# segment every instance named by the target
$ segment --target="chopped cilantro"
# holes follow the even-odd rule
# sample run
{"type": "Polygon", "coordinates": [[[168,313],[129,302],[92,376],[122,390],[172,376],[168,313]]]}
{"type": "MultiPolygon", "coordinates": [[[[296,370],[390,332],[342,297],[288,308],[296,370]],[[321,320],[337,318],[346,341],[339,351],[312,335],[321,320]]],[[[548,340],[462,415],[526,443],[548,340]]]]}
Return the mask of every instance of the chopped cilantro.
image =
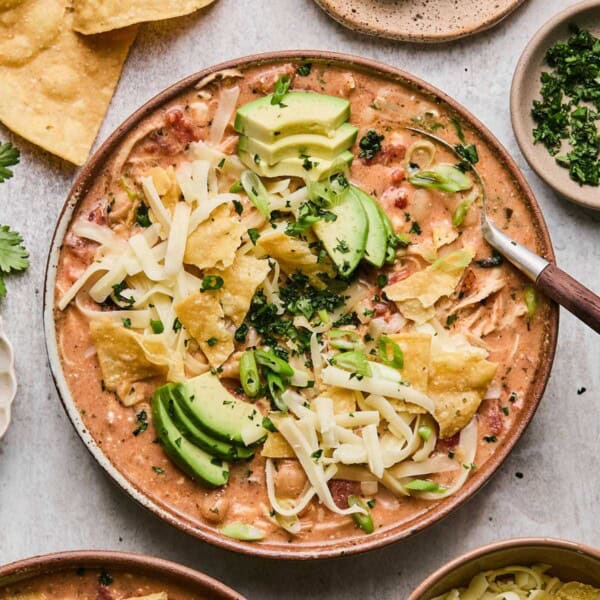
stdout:
{"type": "Polygon", "coordinates": [[[224,281],[222,277],[217,275],[205,275],[202,279],[201,287],[200,291],[202,292],[219,290],[223,287],[224,281]]]}
{"type": "Polygon", "coordinates": [[[123,318],[122,321],[125,328],[131,328],[132,324],[131,319],[129,318],[123,318]]]}
{"type": "Polygon", "coordinates": [[[299,66],[296,70],[296,74],[300,76],[306,77],[306,76],[310,75],[312,68],[312,63],[308,62],[299,66]]]}
{"type": "Polygon", "coordinates": [[[147,205],[141,202],[136,209],[136,223],[142,227],[146,228],[150,226],[152,223],[149,216],[149,210],[147,205]]]}
{"type": "Polygon", "coordinates": [[[216,337],[212,337],[206,340],[206,342],[210,348],[214,346],[218,343],[218,339],[216,337]]]}
{"type": "Polygon", "coordinates": [[[9,142],[0,143],[0,183],[4,182],[4,181],[13,177],[13,173],[10,167],[17,165],[19,162],[20,153],[18,149],[9,142]]]}
{"type": "Polygon", "coordinates": [[[105,586],[110,586],[113,582],[113,577],[103,568],[101,568],[100,573],[98,577],[98,581],[100,585],[105,586]]]}
{"type": "Polygon", "coordinates": [[[137,428],[133,431],[133,435],[137,437],[147,429],[148,425],[148,418],[147,414],[145,410],[141,410],[136,416],[136,421],[137,419],[138,424],[137,428]]]}
{"type": "Polygon", "coordinates": [[[379,153],[382,149],[381,143],[385,137],[376,131],[371,129],[359,140],[359,146],[361,150],[359,157],[369,160],[373,159],[377,153],[379,153]]]}
{"type": "Polygon", "coordinates": [[[255,228],[251,228],[247,230],[247,231],[249,238],[254,246],[256,243],[260,236],[260,232],[255,228]]]}
{"type": "Polygon", "coordinates": [[[413,221],[409,233],[419,235],[422,233],[421,227],[417,221],[413,221]]]}

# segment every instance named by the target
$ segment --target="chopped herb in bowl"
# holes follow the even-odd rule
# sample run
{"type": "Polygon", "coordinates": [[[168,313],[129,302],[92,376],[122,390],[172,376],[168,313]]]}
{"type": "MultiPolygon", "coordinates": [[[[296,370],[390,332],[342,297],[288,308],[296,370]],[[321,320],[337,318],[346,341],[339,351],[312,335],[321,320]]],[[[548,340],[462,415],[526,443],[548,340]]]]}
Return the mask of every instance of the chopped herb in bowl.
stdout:
{"type": "Polygon", "coordinates": [[[565,41],[560,41],[546,52],[546,61],[551,70],[541,74],[541,100],[534,100],[531,113],[536,126],[533,131],[534,142],[543,144],[559,165],[568,169],[572,179],[581,185],[600,186],[600,133],[598,127],[600,116],[600,39],[588,31],[571,26],[572,35],[565,41]]]}

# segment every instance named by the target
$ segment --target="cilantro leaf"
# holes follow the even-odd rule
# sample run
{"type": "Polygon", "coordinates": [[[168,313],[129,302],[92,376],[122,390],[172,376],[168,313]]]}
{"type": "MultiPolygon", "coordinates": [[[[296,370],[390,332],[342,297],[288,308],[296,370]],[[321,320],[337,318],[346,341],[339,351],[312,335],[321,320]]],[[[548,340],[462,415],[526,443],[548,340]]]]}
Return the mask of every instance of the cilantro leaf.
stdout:
{"type": "Polygon", "coordinates": [[[0,144],[0,183],[4,182],[5,180],[10,179],[13,175],[12,171],[9,167],[19,164],[20,151],[9,142],[5,142],[0,144]]]}
{"type": "Polygon", "coordinates": [[[23,240],[22,236],[17,232],[10,230],[8,226],[0,226],[0,271],[7,273],[14,271],[21,271],[29,266],[28,253],[26,249],[22,244],[23,240]]]}

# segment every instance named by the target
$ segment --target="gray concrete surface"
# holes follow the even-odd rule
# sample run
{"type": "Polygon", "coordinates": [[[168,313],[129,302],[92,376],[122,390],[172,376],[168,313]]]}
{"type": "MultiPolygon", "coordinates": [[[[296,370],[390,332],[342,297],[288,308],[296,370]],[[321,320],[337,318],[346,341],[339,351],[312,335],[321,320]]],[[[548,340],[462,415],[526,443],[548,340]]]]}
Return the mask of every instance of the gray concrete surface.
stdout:
{"type": "MultiPolygon", "coordinates": [[[[600,400],[599,338],[569,315],[562,313],[558,353],[549,386],[533,423],[498,474],[480,494],[441,523],[414,538],[368,555],[317,564],[279,563],[233,555],[187,537],[143,511],[109,482],[88,454],[63,413],[48,372],[42,332],[41,293],[47,248],[56,219],[76,170],[1,129],[0,139],[15,139],[22,151],[22,160],[12,180],[0,186],[0,222],[22,231],[31,252],[33,266],[22,276],[8,279],[9,296],[0,303],[0,309],[16,347],[20,388],[11,429],[0,443],[0,563],[51,551],[85,548],[117,549],[141,552],[172,559],[209,573],[254,599],[289,598],[404,598],[428,573],[459,553],[494,540],[523,535],[559,536],[600,546],[600,469],[599,446],[600,400]]],[[[536,192],[550,228],[560,265],[600,292],[599,216],[590,215],[558,198],[529,170],[514,141],[509,118],[509,88],[514,66],[528,39],[551,15],[573,2],[562,0],[530,0],[493,30],[459,42],[432,47],[396,43],[357,35],[330,21],[311,0],[220,0],[202,14],[144,27],[135,44],[98,140],[104,139],[131,111],[166,86],[196,70],[222,60],[261,51],[296,48],[314,48],[348,52],[378,59],[416,74],[448,92],[487,124],[514,156],[536,192]]]]}

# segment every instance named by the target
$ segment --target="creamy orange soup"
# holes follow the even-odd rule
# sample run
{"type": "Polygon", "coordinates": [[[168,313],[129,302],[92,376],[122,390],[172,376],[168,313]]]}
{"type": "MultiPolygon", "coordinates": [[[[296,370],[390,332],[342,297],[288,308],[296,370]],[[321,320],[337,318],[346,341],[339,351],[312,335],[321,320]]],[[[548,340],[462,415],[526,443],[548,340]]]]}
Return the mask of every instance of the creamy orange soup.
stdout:
{"type": "MultiPolygon", "coordinates": [[[[186,92],[144,119],[121,143],[78,206],[60,252],[55,299],[59,301],[95,258],[99,245],[72,232],[74,222],[85,221],[109,228],[123,241],[142,230],[134,218],[142,195],[140,180],[156,167],[177,169],[189,159],[190,145],[209,139],[213,119],[224,90],[239,87],[237,107],[271,92],[280,75],[292,74],[291,90],[309,90],[350,100],[350,122],[359,128],[348,178],[373,197],[386,212],[395,230],[411,243],[398,248],[394,262],[377,269],[361,264],[354,276],[367,291],[360,307],[360,318],[348,326],[363,340],[374,323],[391,336],[417,327],[402,313],[403,305],[388,298],[377,282],[377,275],[386,275],[386,290],[431,266],[436,259],[468,247],[473,255],[452,292],[434,303],[434,322],[453,339],[459,334],[471,348],[484,350],[486,363],[497,366],[484,390],[469,393],[480,399],[473,422],[477,427],[476,456],[470,464],[461,464],[460,428],[442,439],[437,422],[424,415],[420,417],[438,441],[427,452],[429,459],[446,456],[471,473],[483,466],[504,442],[530,399],[541,361],[547,351],[548,306],[538,297],[536,311],[528,314],[526,282],[506,261],[496,266],[483,263],[492,256],[491,249],[482,239],[479,227],[481,198],[472,201],[458,227],[451,224],[468,193],[451,193],[412,185],[409,181],[414,164],[407,164],[407,155],[416,141],[428,139],[405,129],[406,125],[423,128],[454,144],[461,143],[447,107],[429,96],[376,75],[315,62],[307,76],[295,74],[300,62],[252,67],[216,78],[186,92]],[[380,150],[371,158],[360,158],[359,142],[370,129],[383,136],[380,150]],[[453,238],[438,247],[433,236],[441,232],[453,238]]],[[[232,463],[228,484],[211,490],[196,483],[171,462],[158,442],[151,416],[150,398],[156,387],[165,383],[164,376],[149,377],[132,386],[127,407],[114,391],[106,389],[89,326],[89,317],[79,307],[109,312],[117,308],[109,300],[100,306],[85,295],[85,287],[78,300],[55,312],[58,345],[66,380],[86,427],[110,462],[141,492],[194,527],[218,530],[231,523],[251,524],[264,532],[264,541],[275,545],[330,543],[366,535],[349,515],[335,514],[314,497],[298,516],[300,526],[293,534],[276,522],[265,485],[265,459],[260,444],[251,460],[232,463]]],[[[477,145],[477,168],[487,187],[489,213],[495,224],[519,242],[538,252],[544,250],[523,192],[488,146],[465,124],[466,143],[477,145]]],[[[406,496],[391,485],[347,479],[343,468],[327,482],[336,506],[347,508],[349,495],[363,496],[369,503],[375,532],[405,523],[432,510],[441,500],[430,499],[416,489],[406,496]]],[[[235,353],[216,371],[226,387],[267,415],[270,409],[268,397],[248,399],[239,389],[239,357],[246,348],[261,343],[250,325],[247,339],[235,343],[235,353]]],[[[307,475],[293,456],[273,460],[275,493],[280,498],[297,498],[308,488],[307,475]]],[[[235,155],[238,139],[230,120],[216,149],[225,156],[235,155]]],[[[260,216],[242,191],[240,221],[247,230],[260,221],[260,216]]],[[[447,490],[458,475],[456,470],[419,478],[447,490]]],[[[456,165],[458,157],[435,143],[436,161],[456,165]]],[[[191,341],[194,365],[207,364],[201,349],[191,341]]],[[[303,181],[292,177],[288,193],[299,188],[303,181]]],[[[239,177],[222,175],[227,190],[239,177]]],[[[433,393],[431,373],[424,391],[433,393]]],[[[186,377],[197,375],[186,367],[186,377]]],[[[424,335],[438,336],[431,328],[424,335]]]]}
{"type": "Polygon", "coordinates": [[[149,596],[148,600],[176,600],[207,599],[211,597],[200,593],[175,583],[171,580],[118,570],[80,567],[76,569],[60,571],[50,574],[39,575],[6,585],[0,585],[0,599],[5,600],[25,600],[29,599],[44,600],[146,600],[145,597],[149,596]]]}

